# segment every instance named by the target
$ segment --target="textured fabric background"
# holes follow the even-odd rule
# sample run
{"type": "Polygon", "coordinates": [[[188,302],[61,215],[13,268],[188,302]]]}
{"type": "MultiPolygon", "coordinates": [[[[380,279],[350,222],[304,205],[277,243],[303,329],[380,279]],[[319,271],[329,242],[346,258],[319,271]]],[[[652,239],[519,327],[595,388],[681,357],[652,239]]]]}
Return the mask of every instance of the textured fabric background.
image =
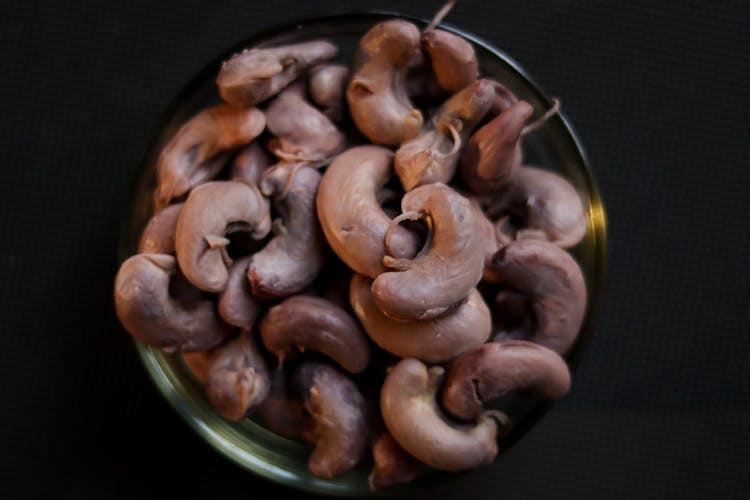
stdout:
{"type": "MultiPolygon", "coordinates": [[[[608,210],[610,237],[608,282],[596,333],[575,377],[571,394],[494,465],[409,494],[414,499],[748,498],[750,426],[749,260],[746,245],[749,224],[747,193],[750,46],[749,3],[740,1],[625,2],[560,0],[488,2],[461,0],[447,21],[487,39],[513,56],[548,93],[562,97],[564,109],[585,144],[608,210]]],[[[116,241],[127,189],[146,137],[172,96],[211,58],[253,32],[302,17],[379,8],[430,18],[440,1],[208,1],[48,2],[3,0],[0,13],[0,485],[12,498],[43,497],[64,491],[74,498],[273,498],[287,492],[234,466],[201,441],[163,400],[145,374],[130,339],[120,330],[112,306],[112,281],[117,269],[116,241]]]]}

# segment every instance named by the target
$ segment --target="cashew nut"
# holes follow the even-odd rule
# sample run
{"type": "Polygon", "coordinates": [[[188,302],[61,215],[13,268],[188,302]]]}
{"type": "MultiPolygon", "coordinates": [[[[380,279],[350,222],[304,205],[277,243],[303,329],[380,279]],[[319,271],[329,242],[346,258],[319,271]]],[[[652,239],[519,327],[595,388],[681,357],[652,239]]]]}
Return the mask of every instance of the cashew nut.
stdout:
{"type": "Polygon", "coordinates": [[[415,136],[422,127],[423,119],[421,112],[413,107],[406,92],[405,81],[410,62],[420,51],[420,32],[413,24],[403,20],[396,19],[382,22],[370,29],[361,39],[351,67],[351,78],[347,87],[346,96],[352,118],[359,131],[375,144],[396,145],[415,136]]]}
{"type": "Polygon", "coordinates": [[[371,426],[372,453],[374,463],[368,478],[368,484],[371,490],[380,490],[392,487],[399,484],[407,483],[417,478],[425,469],[424,465],[405,451],[395,440],[385,427],[378,411],[376,424],[371,426]]]}
{"type": "Polygon", "coordinates": [[[216,293],[223,291],[226,286],[228,278],[227,266],[231,264],[225,248],[229,241],[224,235],[237,231],[249,231],[255,239],[261,239],[267,235],[271,226],[269,204],[254,185],[233,181],[215,181],[200,185],[190,193],[178,220],[176,236],[176,250],[180,268],[191,283],[203,290],[216,293]]]}
{"type": "Polygon", "coordinates": [[[481,222],[470,202],[451,188],[441,183],[423,185],[405,194],[401,201],[403,215],[391,222],[396,224],[400,218],[425,218],[431,230],[427,242],[414,259],[398,259],[391,256],[383,257],[384,265],[395,270],[378,275],[373,283],[372,289],[374,300],[386,315],[399,319],[427,319],[440,315],[460,301],[466,298],[481,279],[484,266],[484,242],[481,222]]]}
{"type": "Polygon", "coordinates": [[[138,247],[138,253],[150,253],[171,254],[175,254],[175,238],[177,222],[180,212],[184,204],[178,203],[167,207],[157,213],[150,219],[141,236],[138,247]]]}
{"type": "Polygon", "coordinates": [[[238,421],[245,417],[267,398],[270,388],[270,377],[264,360],[257,346],[250,330],[244,330],[235,338],[215,349],[212,353],[206,375],[204,388],[206,396],[210,404],[225,418],[229,420],[238,421]]]}
{"type": "Polygon", "coordinates": [[[409,191],[419,186],[435,182],[448,183],[454,175],[459,157],[459,152],[473,130],[490,108],[495,94],[494,88],[490,80],[478,80],[452,96],[439,108],[426,127],[414,138],[402,143],[395,156],[394,164],[395,170],[405,190],[409,191]]]}
{"type": "Polygon", "coordinates": [[[356,322],[345,310],[319,297],[296,295],[286,299],[279,304],[269,309],[260,324],[260,332],[264,346],[282,362],[288,353],[295,349],[302,351],[311,350],[321,353],[332,359],[350,373],[360,373],[368,366],[370,355],[370,348],[366,337],[356,322]]]}
{"type": "Polygon", "coordinates": [[[467,350],[477,347],[488,339],[491,329],[491,313],[478,291],[472,290],[466,300],[447,313],[434,319],[421,321],[402,321],[391,319],[384,315],[373,299],[371,289],[371,280],[361,275],[354,275],[350,287],[350,301],[353,309],[371,340],[384,350],[401,357],[414,357],[430,363],[438,363],[447,361],[467,350]]]}
{"type": "Polygon", "coordinates": [[[263,131],[266,123],[264,115],[261,111],[254,108],[238,108],[224,104],[205,109],[186,122],[177,132],[161,152],[157,165],[157,188],[155,192],[155,208],[157,212],[167,205],[172,199],[181,197],[197,185],[212,179],[219,173],[234,150],[241,146],[249,143],[263,131]]]}
{"type": "Polygon", "coordinates": [[[443,367],[435,366],[429,368],[421,361],[411,358],[404,358],[387,375],[381,390],[381,409],[384,421],[393,438],[410,454],[429,466],[446,471],[459,471],[477,467],[491,462],[497,454],[496,424],[488,412],[483,413],[473,425],[461,425],[450,421],[438,406],[436,396],[444,371],[443,367]]]}
{"type": "Polygon", "coordinates": [[[271,158],[259,142],[253,141],[239,152],[233,159],[230,166],[230,177],[232,180],[241,181],[252,184],[258,184],[264,171],[272,164],[271,158]]]}
{"type": "Polygon", "coordinates": [[[308,461],[308,467],[311,473],[317,477],[328,479],[344,474],[355,467],[363,457],[366,450],[367,430],[365,415],[365,401],[354,382],[345,374],[328,364],[308,362],[302,365],[295,374],[295,381],[302,388],[305,408],[313,423],[302,436],[316,445],[308,461]]]}
{"type": "Polygon", "coordinates": [[[422,43],[430,58],[434,72],[441,87],[451,92],[457,92],[474,82],[478,77],[478,61],[472,45],[461,37],[446,31],[438,29],[426,29],[422,35],[422,43]]]}
{"type": "Polygon", "coordinates": [[[264,306],[258,298],[253,295],[250,284],[247,278],[247,271],[252,256],[246,256],[234,261],[230,267],[226,287],[219,296],[218,307],[219,314],[228,324],[245,329],[251,329],[256,320],[263,310],[264,306]]]}
{"type": "Polygon", "coordinates": [[[239,106],[253,106],[278,93],[310,67],[334,57],[338,51],[335,45],[323,40],[316,40],[303,43],[270,48],[257,48],[247,49],[233,56],[224,62],[216,80],[221,97],[227,102],[239,106]]]}
{"type": "Polygon", "coordinates": [[[118,317],[127,331],[138,340],[161,349],[167,353],[205,350],[215,346],[230,334],[231,330],[230,326],[222,322],[215,310],[215,304],[210,300],[202,300],[188,308],[169,294],[170,279],[178,272],[175,256],[162,254],[137,254],[124,261],[118,272],[115,282],[115,306],[118,317]]]}
{"type": "Polygon", "coordinates": [[[529,340],[545,346],[562,355],[566,353],[574,342],[579,332],[585,314],[587,297],[585,281],[581,269],[572,256],[558,246],[547,241],[530,239],[512,241],[495,255],[492,265],[497,273],[503,277],[504,283],[526,295],[534,313],[535,327],[529,340]]]}
{"type": "Polygon", "coordinates": [[[529,392],[540,398],[551,400],[559,399],[569,391],[571,379],[568,366],[559,354],[541,345],[524,341],[507,341],[499,343],[487,343],[473,350],[464,352],[453,361],[448,369],[442,393],[442,403],[446,411],[454,417],[468,421],[474,421],[480,415],[487,404],[500,397],[516,391],[529,392]]]}
{"type": "Polygon", "coordinates": [[[265,427],[278,434],[289,439],[296,439],[301,437],[303,427],[304,411],[303,404],[293,394],[291,381],[287,371],[278,366],[271,374],[271,384],[269,394],[257,409],[258,413],[263,420],[265,427]]]}
{"type": "Polygon", "coordinates": [[[253,255],[247,274],[254,294],[259,297],[284,297],[298,292],[312,284],[324,264],[327,251],[324,236],[318,222],[315,205],[315,199],[321,177],[316,169],[297,164],[279,164],[268,171],[261,183],[261,189],[266,196],[274,196],[274,203],[283,220],[276,236],[260,251],[253,255]]]}
{"type": "Polygon", "coordinates": [[[325,109],[325,115],[335,121],[340,121],[343,117],[344,109],[346,104],[345,99],[345,92],[349,75],[349,67],[339,64],[324,64],[312,68],[310,72],[309,89],[310,96],[314,102],[325,109]]]}
{"type": "MultiPolygon", "coordinates": [[[[386,252],[386,233],[392,220],[381,208],[377,198],[377,192],[392,176],[391,165],[393,154],[390,150],[377,146],[368,145],[350,148],[335,159],[327,169],[321,181],[317,197],[317,211],[322,228],[329,245],[340,259],[357,272],[373,277],[387,270],[382,262],[386,252]]],[[[399,225],[391,230],[389,245],[389,253],[397,257],[413,257],[418,250],[418,236],[399,225]]]]}
{"type": "Polygon", "coordinates": [[[190,352],[182,353],[182,360],[196,380],[202,384],[204,384],[208,367],[211,351],[196,351],[190,352]]]}

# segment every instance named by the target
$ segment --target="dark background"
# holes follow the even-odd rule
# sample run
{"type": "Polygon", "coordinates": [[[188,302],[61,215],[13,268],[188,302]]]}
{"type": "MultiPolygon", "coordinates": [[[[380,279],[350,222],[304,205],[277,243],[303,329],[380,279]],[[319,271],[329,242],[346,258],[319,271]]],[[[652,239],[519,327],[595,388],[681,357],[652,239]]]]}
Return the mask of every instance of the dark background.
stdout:
{"type": "MultiPolygon", "coordinates": [[[[564,111],[584,142],[608,209],[610,244],[606,291],[596,333],[575,376],[572,391],[526,437],[491,466],[409,494],[413,498],[625,498],[747,498],[750,433],[748,283],[748,204],[750,10],[747,2],[618,2],[561,0],[484,2],[460,0],[447,21],[475,33],[512,55],[548,93],[562,97],[564,111]]],[[[116,243],[128,187],[148,135],[171,98],[207,61],[254,32],[301,17],[382,8],[430,18],[440,1],[233,1],[23,2],[5,0],[0,8],[0,450],[0,484],[14,499],[66,493],[75,498],[215,497],[270,498],[288,492],[232,465],[200,440],[165,402],[147,377],[129,337],[120,329],[111,304],[112,283],[118,265],[116,243]]]]}

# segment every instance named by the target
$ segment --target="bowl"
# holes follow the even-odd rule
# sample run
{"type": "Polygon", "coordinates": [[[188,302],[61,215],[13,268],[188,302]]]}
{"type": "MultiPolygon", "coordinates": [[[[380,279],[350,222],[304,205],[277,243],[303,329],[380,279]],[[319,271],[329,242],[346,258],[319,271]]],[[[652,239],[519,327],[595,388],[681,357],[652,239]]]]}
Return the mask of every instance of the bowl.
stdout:
{"type": "MultiPolygon", "coordinates": [[[[147,371],[160,392],[192,429],[219,452],[240,466],[269,480],[291,487],[317,493],[344,496],[366,495],[371,493],[366,482],[371,463],[365,463],[346,475],[332,480],[317,479],[307,471],[307,460],[311,447],[280,437],[251,418],[238,422],[225,421],[212,408],[204,397],[202,388],[178,355],[167,354],[155,348],[136,342],[138,352],[147,371]]],[[[244,48],[252,46],[267,46],[326,38],[340,46],[338,61],[348,63],[360,37],[376,23],[395,17],[405,18],[424,28],[428,21],[392,13],[364,13],[340,15],[304,20],[265,31],[245,39],[210,62],[187,84],[166,109],[152,134],[139,163],[121,228],[119,258],[121,262],[135,253],[140,235],[153,211],[153,193],[156,183],[155,165],[159,152],[183,122],[203,107],[220,102],[214,81],[222,61],[244,48]]],[[[582,194],[587,210],[589,229],[586,238],[571,252],[582,267],[588,289],[589,300],[587,312],[579,337],[566,359],[574,371],[593,332],[593,323],[602,293],[606,252],[606,224],[604,208],[593,176],[578,138],[562,112],[556,115],[537,132],[524,139],[524,152],[527,163],[544,166],[565,176],[582,194]]],[[[520,98],[528,101],[537,109],[548,109],[553,102],[508,55],[469,33],[441,24],[442,28],[460,35],[474,44],[482,74],[500,80],[520,98]]],[[[528,398],[517,401],[512,414],[514,425],[512,431],[499,439],[501,453],[520,439],[552,405],[528,398]]],[[[402,488],[418,487],[422,479],[402,488]]],[[[443,473],[436,472],[429,477],[430,482],[443,473]]]]}

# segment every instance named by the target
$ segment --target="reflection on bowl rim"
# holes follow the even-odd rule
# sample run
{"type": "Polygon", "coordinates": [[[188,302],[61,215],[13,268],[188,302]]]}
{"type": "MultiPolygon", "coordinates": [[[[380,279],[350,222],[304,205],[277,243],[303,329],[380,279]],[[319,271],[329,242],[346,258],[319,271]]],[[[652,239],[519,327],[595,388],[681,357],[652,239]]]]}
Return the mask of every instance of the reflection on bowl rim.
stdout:
{"type": "MultiPolygon", "coordinates": [[[[206,403],[189,405],[183,395],[199,392],[196,381],[186,381],[174,376],[175,364],[179,362],[178,357],[167,355],[156,349],[135,341],[139,355],[156,387],[194,431],[219,452],[240,466],[262,477],[283,485],[321,494],[337,495],[370,494],[365,481],[353,491],[351,482],[331,481],[303,476],[248,451],[232,443],[231,434],[236,431],[231,424],[218,419],[206,403]],[[206,424],[210,418],[214,426],[206,424]]],[[[229,55],[273,37],[316,25],[344,25],[348,22],[378,22],[391,18],[402,18],[423,26],[430,21],[392,12],[372,11],[309,18],[263,30],[231,47],[209,63],[191,79],[164,110],[140,158],[139,168],[131,184],[128,197],[130,203],[122,222],[118,252],[120,263],[135,252],[134,236],[141,228],[135,226],[137,211],[134,201],[149,169],[148,158],[158,143],[157,139],[164,131],[163,125],[171,120],[186,101],[195,95],[200,82],[214,79],[221,64],[229,55]]],[[[604,285],[606,253],[606,219],[604,206],[580,141],[562,112],[558,116],[567,140],[571,141],[583,169],[586,194],[588,198],[589,230],[587,237],[592,248],[593,274],[586,277],[589,299],[585,320],[573,349],[565,357],[572,370],[578,365],[583,351],[590,340],[604,285]]],[[[551,106],[552,101],[512,58],[486,41],[449,24],[441,23],[440,27],[463,37],[501,61],[516,74],[541,101],[551,106]]],[[[507,449],[521,438],[551,407],[552,403],[538,402],[507,438],[502,439],[503,449],[507,449]]],[[[273,434],[257,424],[249,422],[242,425],[255,426],[254,432],[273,434]]],[[[420,481],[393,489],[401,491],[419,485],[420,481]]]]}

